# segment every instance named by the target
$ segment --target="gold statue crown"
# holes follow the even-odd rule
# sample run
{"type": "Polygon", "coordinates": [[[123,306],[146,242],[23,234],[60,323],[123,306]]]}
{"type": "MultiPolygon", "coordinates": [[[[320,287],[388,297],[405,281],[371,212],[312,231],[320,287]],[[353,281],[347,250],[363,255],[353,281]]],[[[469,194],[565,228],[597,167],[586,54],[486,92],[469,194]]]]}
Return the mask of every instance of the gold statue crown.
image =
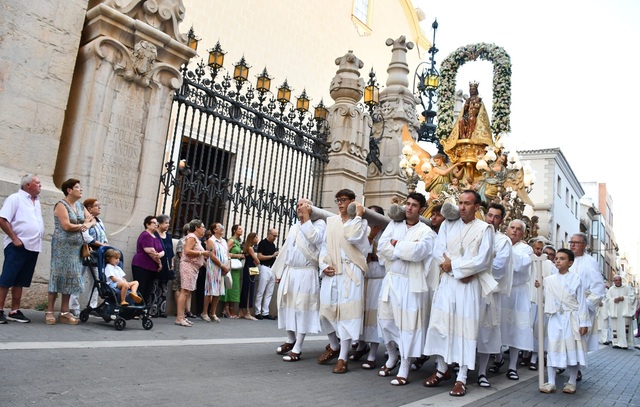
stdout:
{"type": "Polygon", "coordinates": [[[468,83],[470,84],[468,85],[476,87],[480,84],[476,81],[472,81],[468,83]]]}

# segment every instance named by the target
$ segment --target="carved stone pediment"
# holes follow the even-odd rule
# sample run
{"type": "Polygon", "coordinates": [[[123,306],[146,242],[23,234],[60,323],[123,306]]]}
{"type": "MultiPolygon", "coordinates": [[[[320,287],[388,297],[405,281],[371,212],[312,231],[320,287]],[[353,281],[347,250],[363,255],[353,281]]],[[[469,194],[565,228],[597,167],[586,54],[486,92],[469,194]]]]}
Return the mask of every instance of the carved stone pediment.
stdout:
{"type": "Polygon", "coordinates": [[[186,10],[183,4],[182,0],[103,0],[102,3],[136,20],[142,21],[154,28],[165,33],[182,44],[187,45],[188,41],[187,35],[179,33],[179,25],[184,19],[186,10]]]}

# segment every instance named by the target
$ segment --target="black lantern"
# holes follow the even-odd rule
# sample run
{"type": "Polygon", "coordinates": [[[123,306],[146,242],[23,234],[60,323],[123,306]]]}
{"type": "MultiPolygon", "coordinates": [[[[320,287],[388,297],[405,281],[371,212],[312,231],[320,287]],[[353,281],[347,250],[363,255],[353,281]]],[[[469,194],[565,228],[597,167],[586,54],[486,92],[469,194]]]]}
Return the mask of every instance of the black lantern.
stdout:
{"type": "Polygon", "coordinates": [[[297,110],[301,113],[305,113],[309,110],[309,106],[310,100],[307,95],[306,93],[306,89],[303,89],[303,91],[301,95],[297,97],[296,110],[297,110]]]}
{"type": "Polygon", "coordinates": [[[287,80],[285,79],[284,83],[278,88],[277,99],[281,104],[285,104],[289,102],[291,97],[291,90],[292,90],[289,86],[287,80]]]}
{"type": "Polygon", "coordinates": [[[265,67],[262,72],[257,78],[256,89],[259,92],[264,94],[265,93],[270,91],[270,83],[272,79],[268,74],[266,67],[265,67]]]}
{"type": "Polygon", "coordinates": [[[224,59],[226,52],[223,51],[218,41],[214,48],[209,51],[209,55],[208,66],[212,69],[216,71],[223,67],[224,59]]]}
{"type": "Polygon", "coordinates": [[[198,43],[201,40],[195,34],[193,27],[193,26],[189,29],[188,36],[188,47],[192,49],[193,51],[197,51],[198,43]]]}
{"type": "Polygon", "coordinates": [[[244,56],[242,56],[241,60],[237,63],[235,65],[233,77],[233,79],[240,83],[242,83],[248,79],[249,69],[250,68],[246,63],[244,56]]]}
{"type": "Polygon", "coordinates": [[[328,114],[328,110],[326,108],[323,103],[323,99],[314,109],[314,119],[318,121],[321,121],[326,120],[328,114]]]}

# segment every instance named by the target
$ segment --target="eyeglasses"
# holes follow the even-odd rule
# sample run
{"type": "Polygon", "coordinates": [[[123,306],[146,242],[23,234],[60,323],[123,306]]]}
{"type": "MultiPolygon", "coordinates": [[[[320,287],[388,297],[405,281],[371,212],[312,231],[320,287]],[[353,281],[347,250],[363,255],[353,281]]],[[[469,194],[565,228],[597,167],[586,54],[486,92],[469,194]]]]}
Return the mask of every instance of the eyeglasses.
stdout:
{"type": "Polygon", "coordinates": [[[569,241],[570,246],[572,244],[576,245],[579,244],[585,244],[584,242],[578,241],[569,241]]]}
{"type": "Polygon", "coordinates": [[[344,203],[351,200],[347,198],[338,198],[340,199],[336,199],[333,201],[337,204],[342,203],[344,203]]]}

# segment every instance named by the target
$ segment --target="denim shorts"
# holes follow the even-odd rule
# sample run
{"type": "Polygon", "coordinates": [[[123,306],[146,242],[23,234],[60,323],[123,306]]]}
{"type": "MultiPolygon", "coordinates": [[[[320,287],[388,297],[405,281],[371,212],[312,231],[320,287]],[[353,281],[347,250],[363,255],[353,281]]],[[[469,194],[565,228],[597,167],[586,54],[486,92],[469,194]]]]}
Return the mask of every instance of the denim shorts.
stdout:
{"type": "Polygon", "coordinates": [[[0,287],[29,287],[31,284],[39,252],[35,252],[27,250],[23,246],[17,247],[11,242],[4,250],[4,261],[2,273],[0,276],[0,287]]]}

